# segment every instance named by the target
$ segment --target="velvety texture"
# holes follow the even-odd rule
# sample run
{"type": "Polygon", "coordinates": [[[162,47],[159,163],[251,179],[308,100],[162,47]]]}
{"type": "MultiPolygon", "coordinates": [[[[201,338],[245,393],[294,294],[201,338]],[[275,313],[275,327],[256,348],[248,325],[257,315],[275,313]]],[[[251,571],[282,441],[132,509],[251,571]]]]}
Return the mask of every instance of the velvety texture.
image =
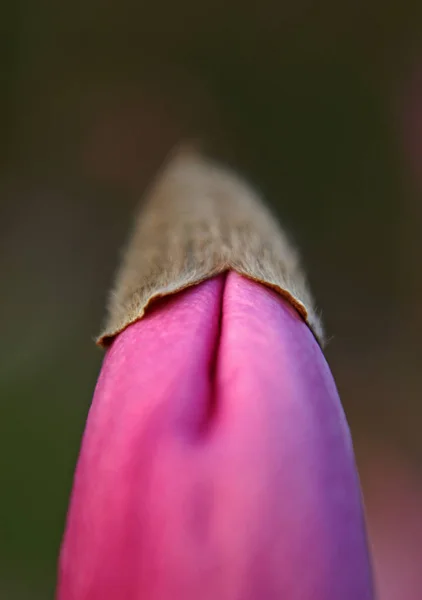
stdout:
{"type": "Polygon", "coordinates": [[[348,428],[331,373],[321,351],[310,330],[293,308],[274,292],[233,272],[198,285],[160,303],[145,318],[121,332],[106,355],[90,412],[76,474],[60,561],[58,600],[372,600],[371,575],[359,487],[348,428]]]}

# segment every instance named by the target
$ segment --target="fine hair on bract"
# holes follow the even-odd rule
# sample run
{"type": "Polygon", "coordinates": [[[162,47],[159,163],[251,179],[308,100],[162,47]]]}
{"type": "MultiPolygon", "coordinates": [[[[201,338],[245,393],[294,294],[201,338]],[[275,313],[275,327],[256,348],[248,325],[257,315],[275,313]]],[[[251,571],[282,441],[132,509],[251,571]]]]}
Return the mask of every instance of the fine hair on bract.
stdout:
{"type": "Polygon", "coordinates": [[[106,324],[96,343],[104,347],[108,346],[116,335],[132,323],[143,317],[152,302],[199,283],[218,274],[231,270],[273,289],[290,302],[307,323],[322,346],[324,339],[323,329],[318,315],[297,253],[279,224],[253,188],[238,175],[208,159],[190,147],[181,147],[174,151],[148,190],[131,235],[109,299],[106,324]]]}

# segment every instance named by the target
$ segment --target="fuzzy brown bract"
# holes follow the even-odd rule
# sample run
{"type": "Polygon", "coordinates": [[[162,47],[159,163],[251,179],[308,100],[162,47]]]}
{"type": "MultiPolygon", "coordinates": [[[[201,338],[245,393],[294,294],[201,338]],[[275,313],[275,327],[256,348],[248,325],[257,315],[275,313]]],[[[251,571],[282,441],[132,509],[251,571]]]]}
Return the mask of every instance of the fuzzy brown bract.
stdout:
{"type": "Polygon", "coordinates": [[[230,269],[273,288],[289,301],[308,323],[318,340],[323,344],[323,329],[315,308],[298,255],[274,217],[262,202],[258,194],[238,176],[191,150],[179,149],[166,164],[147,194],[146,201],[137,219],[110,297],[105,327],[98,339],[98,345],[107,346],[118,333],[143,316],[147,308],[154,300],[177,292],[230,269]]]}

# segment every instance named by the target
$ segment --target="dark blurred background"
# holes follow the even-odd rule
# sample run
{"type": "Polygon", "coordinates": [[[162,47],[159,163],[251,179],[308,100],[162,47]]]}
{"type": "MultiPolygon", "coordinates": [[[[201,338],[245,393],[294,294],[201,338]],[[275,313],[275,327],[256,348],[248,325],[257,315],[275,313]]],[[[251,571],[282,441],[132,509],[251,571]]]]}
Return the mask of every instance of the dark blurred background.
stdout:
{"type": "Polygon", "coordinates": [[[125,237],[143,190],[173,145],[185,137],[201,138],[214,155],[246,175],[264,194],[301,249],[330,340],[327,352],[352,430],[365,496],[381,600],[415,600],[422,597],[422,384],[422,268],[422,3],[418,0],[387,3],[380,0],[258,2],[227,0],[136,3],[97,1],[27,2],[5,2],[1,15],[0,180],[0,331],[1,483],[0,494],[0,599],[33,600],[53,598],[56,562],[80,440],[102,356],[92,341],[103,318],[105,300],[125,237]]]}

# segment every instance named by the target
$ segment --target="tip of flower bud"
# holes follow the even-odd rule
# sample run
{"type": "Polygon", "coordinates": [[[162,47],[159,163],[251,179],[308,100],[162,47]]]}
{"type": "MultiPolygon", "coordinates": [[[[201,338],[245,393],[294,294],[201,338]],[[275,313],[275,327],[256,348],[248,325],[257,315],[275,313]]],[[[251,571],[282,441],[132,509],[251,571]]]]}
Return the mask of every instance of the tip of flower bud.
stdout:
{"type": "Polygon", "coordinates": [[[144,315],[147,308],[153,301],[199,283],[220,273],[232,270],[274,289],[289,301],[307,322],[319,342],[323,343],[323,328],[315,307],[296,251],[289,241],[287,235],[250,185],[237,175],[204,157],[196,140],[190,140],[177,146],[148,192],[130,238],[109,302],[106,326],[96,342],[101,346],[107,346],[117,334],[144,315]]]}

